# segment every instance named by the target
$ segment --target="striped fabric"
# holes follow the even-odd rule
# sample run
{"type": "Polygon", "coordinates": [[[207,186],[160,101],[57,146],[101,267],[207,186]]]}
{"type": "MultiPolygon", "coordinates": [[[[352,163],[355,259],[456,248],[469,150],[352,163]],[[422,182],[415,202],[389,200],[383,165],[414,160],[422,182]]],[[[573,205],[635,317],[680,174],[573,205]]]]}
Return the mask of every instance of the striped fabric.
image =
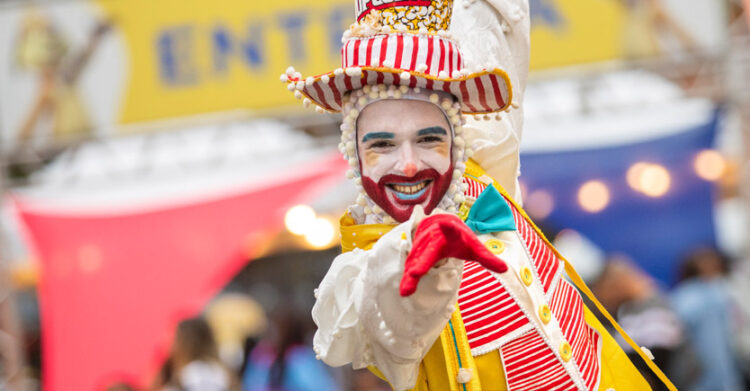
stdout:
{"type": "Polygon", "coordinates": [[[354,67],[386,67],[407,70],[417,69],[421,63],[428,67],[423,73],[436,77],[442,72],[446,72],[450,76],[456,71],[463,68],[461,55],[454,42],[448,39],[435,35],[423,35],[394,33],[365,38],[356,38],[348,40],[342,48],[342,64],[343,68],[354,67]]]}
{"type": "Polygon", "coordinates": [[[479,350],[484,350],[503,336],[507,335],[528,323],[523,312],[496,278],[488,271],[475,262],[465,262],[462,282],[459,291],[458,303],[467,334],[467,338],[472,351],[479,350]]]}
{"type": "Polygon", "coordinates": [[[562,265],[560,261],[537,233],[516,208],[511,205],[514,215],[514,217],[518,231],[526,245],[534,264],[536,273],[542,284],[545,293],[547,293],[554,279],[562,269],[562,265]]]}
{"type": "Polygon", "coordinates": [[[476,114],[491,113],[503,110],[509,105],[509,85],[507,76],[503,71],[496,69],[491,71],[485,70],[460,78],[440,79],[414,71],[407,71],[408,77],[404,79],[401,75],[404,71],[393,68],[387,68],[357,67],[357,73],[350,74],[345,72],[337,74],[333,72],[313,78],[312,82],[290,79],[291,82],[301,83],[298,89],[305,96],[325,110],[336,112],[341,111],[343,94],[347,92],[359,89],[366,85],[375,85],[379,84],[400,86],[405,85],[413,88],[417,87],[428,90],[447,92],[457,97],[461,105],[461,111],[466,114],[476,114]]]}
{"type": "MultiPolygon", "coordinates": [[[[509,201],[518,231],[533,260],[533,268],[542,285],[550,307],[562,330],[564,336],[572,348],[574,361],[583,378],[584,383],[588,389],[595,389],[599,380],[599,348],[601,340],[597,332],[585,323],[582,301],[577,291],[562,277],[562,265],[560,261],[515,206],[509,201]]],[[[465,262],[463,280],[459,289],[459,307],[465,326],[471,350],[483,351],[501,338],[529,323],[520,308],[513,300],[503,286],[485,269],[474,262],[465,262]]],[[[574,383],[557,357],[535,329],[500,347],[510,390],[567,390],[576,388],[574,383]]],[[[463,180],[468,186],[466,196],[477,198],[487,185],[465,176],[463,180]]]]}
{"type": "Polygon", "coordinates": [[[582,375],[588,389],[595,389],[599,373],[599,359],[598,355],[600,340],[599,334],[585,323],[582,302],[577,290],[565,280],[561,278],[550,301],[550,308],[559,322],[566,340],[570,342],[573,352],[573,357],[582,375]]]}
{"type": "Polygon", "coordinates": [[[500,350],[502,359],[505,366],[506,380],[510,391],[528,391],[577,390],[573,380],[569,376],[565,369],[543,339],[536,330],[532,330],[522,336],[504,345],[500,350]]]}
{"type": "Polygon", "coordinates": [[[480,182],[471,178],[465,176],[461,179],[463,179],[463,183],[467,185],[468,189],[466,190],[465,195],[474,199],[477,199],[486,186],[480,182]]]}
{"type": "Polygon", "coordinates": [[[463,113],[470,114],[492,113],[506,109],[511,101],[510,81],[506,73],[499,69],[486,69],[470,73],[465,69],[460,51],[455,42],[439,35],[431,34],[393,33],[347,39],[341,50],[343,68],[319,76],[303,79],[288,74],[288,82],[295,84],[291,90],[297,90],[323,109],[336,112],[341,110],[343,96],[347,92],[359,89],[367,85],[391,85],[447,92],[458,98],[463,113]]]}

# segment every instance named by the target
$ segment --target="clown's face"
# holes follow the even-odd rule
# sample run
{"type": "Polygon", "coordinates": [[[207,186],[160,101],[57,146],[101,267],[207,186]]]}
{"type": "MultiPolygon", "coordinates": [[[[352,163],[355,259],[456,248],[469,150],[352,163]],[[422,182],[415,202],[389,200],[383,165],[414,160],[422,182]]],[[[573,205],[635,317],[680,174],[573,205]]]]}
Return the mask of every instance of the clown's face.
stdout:
{"type": "Polygon", "coordinates": [[[450,185],[453,169],[451,152],[453,139],[450,126],[445,116],[440,108],[428,102],[413,100],[383,100],[368,105],[361,113],[357,121],[357,147],[363,187],[372,200],[399,223],[409,219],[415,205],[421,205],[428,214],[438,205],[450,185]]]}

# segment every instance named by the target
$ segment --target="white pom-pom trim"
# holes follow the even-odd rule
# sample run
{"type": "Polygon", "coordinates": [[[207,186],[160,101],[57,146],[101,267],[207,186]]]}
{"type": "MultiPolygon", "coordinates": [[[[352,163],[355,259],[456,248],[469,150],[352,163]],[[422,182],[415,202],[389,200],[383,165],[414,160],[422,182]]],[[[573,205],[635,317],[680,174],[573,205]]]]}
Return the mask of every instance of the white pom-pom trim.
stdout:
{"type": "Polygon", "coordinates": [[[465,384],[471,381],[472,377],[472,373],[470,368],[460,368],[457,375],[456,381],[461,384],[465,384]]]}
{"type": "Polygon", "coordinates": [[[649,349],[644,346],[641,346],[640,348],[643,353],[651,360],[655,360],[653,359],[655,358],[653,354],[649,349]]]}

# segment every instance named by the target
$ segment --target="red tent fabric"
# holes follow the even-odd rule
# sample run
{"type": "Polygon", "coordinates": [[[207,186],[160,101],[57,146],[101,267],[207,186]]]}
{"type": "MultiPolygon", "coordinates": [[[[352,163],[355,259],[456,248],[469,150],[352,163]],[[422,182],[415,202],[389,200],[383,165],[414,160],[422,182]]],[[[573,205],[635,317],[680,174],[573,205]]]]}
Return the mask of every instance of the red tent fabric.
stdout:
{"type": "Polygon", "coordinates": [[[168,352],[175,325],[183,318],[196,315],[204,306],[252,256],[252,252],[263,238],[281,228],[284,213],[292,205],[308,201],[342,178],[347,163],[336,155],[292,169],[267,184],[239,194],[150,211],[103,214],[92,214],[52,211],[18,198],[14,199],[32,245],[41,264],[39,291],[43,349],[43,389],[50,391],[85,390],[101,390],[114,381],[132,379],[141,385],[148,384],[168,352]]]}

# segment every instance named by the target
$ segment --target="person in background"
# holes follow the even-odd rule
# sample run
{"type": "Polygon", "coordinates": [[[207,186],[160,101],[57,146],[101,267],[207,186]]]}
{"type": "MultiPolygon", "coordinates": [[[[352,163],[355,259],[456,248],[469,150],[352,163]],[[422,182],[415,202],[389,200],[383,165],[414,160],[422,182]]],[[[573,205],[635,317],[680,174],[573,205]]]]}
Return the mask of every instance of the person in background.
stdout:
{"type": "Polygon", "coordinates": [[[178,324],[174,342],[170,356],[164,366],[151,390],[158,391],[223,391],[238,390],[238,383],[231,373],[221,362],[212,332],[208,323],[201,317],[183,320],[178,324]]]}
{"type": "MultiPolygon", "coordinates": [[[[595,294],[610,313],[615,314],[621,326],[638,344],[648,349],[654,357],[654,362],[663,369],[678,389],[689,389],[697,380],[697,376],[700,372],[700,364],[691,345],[685,335],[684,325],[676,313],[670,307],[669,302],[654,280],[630,260],[620,256],[610,256],[599,276],[592,284],[595,294]]],[[[654,390],[666,390],[659,380],[650,374],[646,366],[632,349],[625,347],[626,352],[647,379],[654,390]]]]}
{"type": "Polygon", "coordinates": [[[243,391],[315,391],[320,390],[335,391],[339,389],[323,364],[317,360],[308,340],[309,322],[289,312],[282,311],[273,316],[273,325],[270,329],[271,333],[258,343],[256,347],[250,352],[246,365],[243,377],[243,391]]]}
{"type": "Polygon", "coordinates": [[[219,355],[223,363],[237,375],[241,377],[244,372],[248,355],[268,326],[267,317],[262,306],[250,296],[239,293],[223,293],[214,299],[204,312],[206,319],[214,333],[219,355]]]}
{"type": "Polygon", "coordinates": [[[729,270],[729,264],[726,258],[714,249],[704,248],[693,252],[687,256],[680,271],[679,283],[671,295],[672,306],[685,323],[688,336],[693,342],[702,365],[703,371],[694,390],[705,391],[717,390],[728,391],[744,389],[736,357],[731,341],[735,319],[734,308],[728,289],[726,278],[729,270]]]}

